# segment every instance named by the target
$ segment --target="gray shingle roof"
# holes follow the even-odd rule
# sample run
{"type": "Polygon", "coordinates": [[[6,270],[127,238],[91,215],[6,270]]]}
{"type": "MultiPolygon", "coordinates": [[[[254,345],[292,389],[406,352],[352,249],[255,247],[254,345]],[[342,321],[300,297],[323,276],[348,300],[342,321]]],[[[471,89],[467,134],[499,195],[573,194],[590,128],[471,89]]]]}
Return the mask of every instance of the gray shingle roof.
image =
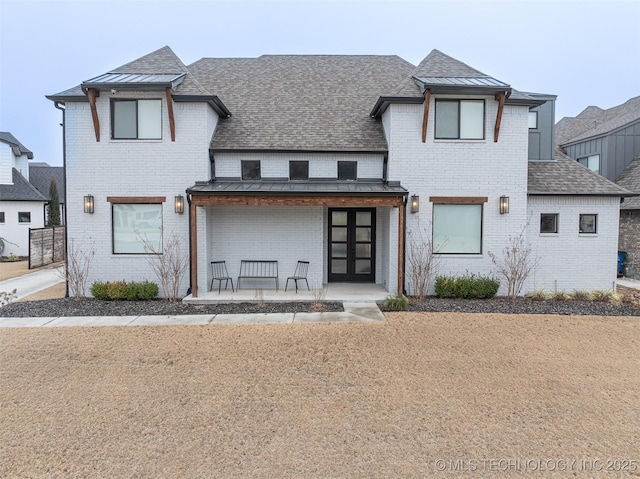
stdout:
{"type": "MultiPolygon", "coordinates": [[[[617,179],[616,184],[636,193],[640,194],[640,155],[638,155],[625,169],[617,179]]],[[[629,198],[621,204],[621,209],[640,209],[640,196],[629,198]]]]}
{"type": "Polygon", "coordinates": [[[407,76],[415,67],[397,56],[266,55],[253,59],[201,59],[188,68],[207,90],[215,93],[231,111],[233,116],[220,122],[211,145],[213,149],[251,149],[324,151],[386,151],[387,147],[381,123],[370,117],[369,112],[381,93],[390,90],[407,76]]]}
{"type": "Polygon", "coordinates": [[[28,160],[33,158],[33,153],[29,150],[14,137],[11,133],[7,132],[0,132],[0,142],[6,143],[12,147],[13,152],[15,156],[27,155],[28,160]]]}
{"type": "Polygon", "coordinates": [[[64,171],[63,167],[52,167],[45,163],[31,163],[29,171],[29,181],[43,196],[49,199],[49,192],[51,179],[54,178],[57,184],[59,200],[61,203],[65,203],[65,190],[64,171]]]}
{"type": "Polygon", "coordinates": [[[561,152],[557,150],[554,155],[554,161],[529,161],[528,166],[528,195],[570,195],[593,196],[629,196],[633,193],[622,187],[593,172],[561,152]]]}
{"type": "Polygon", "coordinates": [[[629,124],[640,120],[640,96],[629,99],[626,103],[604,110],[593,105],[588,107],[575,117],[564,117],[555,125],[555,131],[556,143],[561,146],[594,137],[603,135],[629,124]]]}
{"type": "Polygon", "coordinates": [[[23,177],[17,169],[13,168],[12,175],[13,185],[0,184],[0,201],[39,201],[44,202],[48,201],[46,197],[41,194],[36,188],[23,177]]]}

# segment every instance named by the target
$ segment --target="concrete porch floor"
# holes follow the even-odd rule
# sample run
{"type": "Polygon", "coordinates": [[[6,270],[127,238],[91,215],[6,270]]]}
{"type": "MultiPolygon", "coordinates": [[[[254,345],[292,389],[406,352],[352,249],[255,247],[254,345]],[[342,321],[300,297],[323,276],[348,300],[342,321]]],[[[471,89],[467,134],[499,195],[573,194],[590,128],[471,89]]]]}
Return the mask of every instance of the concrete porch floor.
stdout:
{"type": "MultiPolygon", "coordinates": [[[[199,292],[198,297],[194,298],[190,295],[184,298],[182,302],[194,304],[234,303],[245,302],[256,302],[260,301],[267,302],[310,302],[315,300],[314,290],[309,291],[305,288],[299,289],[297,295],[295,289],[290,288],[286,291],[282,288],[277,291],[273,289],[262,289],[262,300],[258,296],[259,292],[254,288],[247,288],[232,292],[230,285],[226,291],[224,287],[219,294],[216,283],[213,291],[199,292]]],[[[327,295],[321,301],[356,302],[369,302],[384,301],[390,294],[382,285],[367,283],[329,283],[324,286],[327,295]]]]}

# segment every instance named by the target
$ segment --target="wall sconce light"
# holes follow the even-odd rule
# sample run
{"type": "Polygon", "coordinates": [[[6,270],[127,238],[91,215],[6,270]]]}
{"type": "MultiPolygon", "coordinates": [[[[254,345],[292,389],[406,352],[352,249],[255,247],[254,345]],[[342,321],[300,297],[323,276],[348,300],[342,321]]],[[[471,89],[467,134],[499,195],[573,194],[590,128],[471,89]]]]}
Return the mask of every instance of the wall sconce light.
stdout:
{"type": "Polygon", "coordinates": [[[84,196],[84,213],[94,214],[94,197],[91,195],[88,195],[84,196]]]}
{"type": "Polygon", "coordinates": [[[509,197],[507,196],[501,196],[500,199],[500,214],[510,213],[509,212],[509,197]]]}
{"type": "Polygon", "coordinates": [[[419,196],[415,195],[412,195],[411,198],[411,207],[410,209],[411,213],[418,213],[419,211],[419,196]]]}
{"type": "Polygon", "coordinates": [[[184,213],[184,196],[180,195],[176,195],[178,196],[175,196],[175,213],[182,214],[184,213]]]}

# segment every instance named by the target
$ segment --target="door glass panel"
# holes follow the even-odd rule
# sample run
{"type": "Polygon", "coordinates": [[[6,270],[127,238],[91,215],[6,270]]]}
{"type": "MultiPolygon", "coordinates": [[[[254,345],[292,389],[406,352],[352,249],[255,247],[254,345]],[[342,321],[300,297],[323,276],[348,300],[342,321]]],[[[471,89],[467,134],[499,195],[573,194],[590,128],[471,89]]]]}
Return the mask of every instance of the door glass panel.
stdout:
{"type": "Polygon", "coordinates": [[[356,241],[371,241],[371,228],[365,227],[360,227],[356,228],[356,241]]]}
{"type": "Polygon", "coordinates": [[[332,257],[342,258],[346,258],[347,256],[347,245],[343,243],[333,243],[332,246],[332,257]]]}
{"type": "MultiPolygon", "coordinates": [[[[363,258],[370,258],[371,256],[371,244],[357,244],[356,247],[356,257],[363,258]]],[[[346,252],[346,247],[345,249],[345,254],[346,252]]]]}
{"type": "Polygon", "coordinates": [[[347,224],[347,212],[345,211],[333,211],[332,214],[332,225],[336,226],[337,225],[342,225],[346,226],[347,224]]]}
{"type": "Polygon", "coordinates": [[[357,213],[356,211],[356,225],[359,226],[371,226],[371,211],[363,212],[358,211],[357,213]]]}
{"type": "Polygon", "coordinates": [[[345,227],[333,227],[332,230],[332,241],[347,241],[347,228],[345,227]]]}
{"type": "Polygon", "coordinates": [[[356,274],[364,274],[371,273],[371,261],[369,260],[356,260],[355,264],[356,274]]]}
{"type": "Polygon", "coordinates": [[[345,260],[337,260],[333,259],[331,263],[332,263],[332,273],[337,274],[346,274],[347,272],[347,261],[345,260]]]}

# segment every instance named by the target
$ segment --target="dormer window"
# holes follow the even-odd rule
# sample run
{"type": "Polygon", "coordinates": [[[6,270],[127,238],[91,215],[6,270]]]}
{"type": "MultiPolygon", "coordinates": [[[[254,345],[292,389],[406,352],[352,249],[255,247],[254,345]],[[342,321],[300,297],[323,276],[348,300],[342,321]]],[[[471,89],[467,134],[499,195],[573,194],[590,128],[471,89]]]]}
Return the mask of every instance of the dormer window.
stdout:
{"type": "Polygon", "coordinates": [[[242,176],[242,180],[261,180],[261,165],[259,160],[242,160],[241,163],[242,176]]]}
{"type": "Polygon", "coordinates": [[[357,180],[357,161],[338,161],[338,180],[357,180]]]}
{"type": "Polygon", "coordinates": [[[435,139],[449,139],[480,140],[484,139],[485,123],[484,104],[484,100],[461,100],[437,99],[435,103],[436,108],[435,117],[435,139]]]}
{"type": "Polygon", "coordinates": [[[112,100],[112,139],[162,139],[161,99],[141,99],[139,100],[112,100]]]}

